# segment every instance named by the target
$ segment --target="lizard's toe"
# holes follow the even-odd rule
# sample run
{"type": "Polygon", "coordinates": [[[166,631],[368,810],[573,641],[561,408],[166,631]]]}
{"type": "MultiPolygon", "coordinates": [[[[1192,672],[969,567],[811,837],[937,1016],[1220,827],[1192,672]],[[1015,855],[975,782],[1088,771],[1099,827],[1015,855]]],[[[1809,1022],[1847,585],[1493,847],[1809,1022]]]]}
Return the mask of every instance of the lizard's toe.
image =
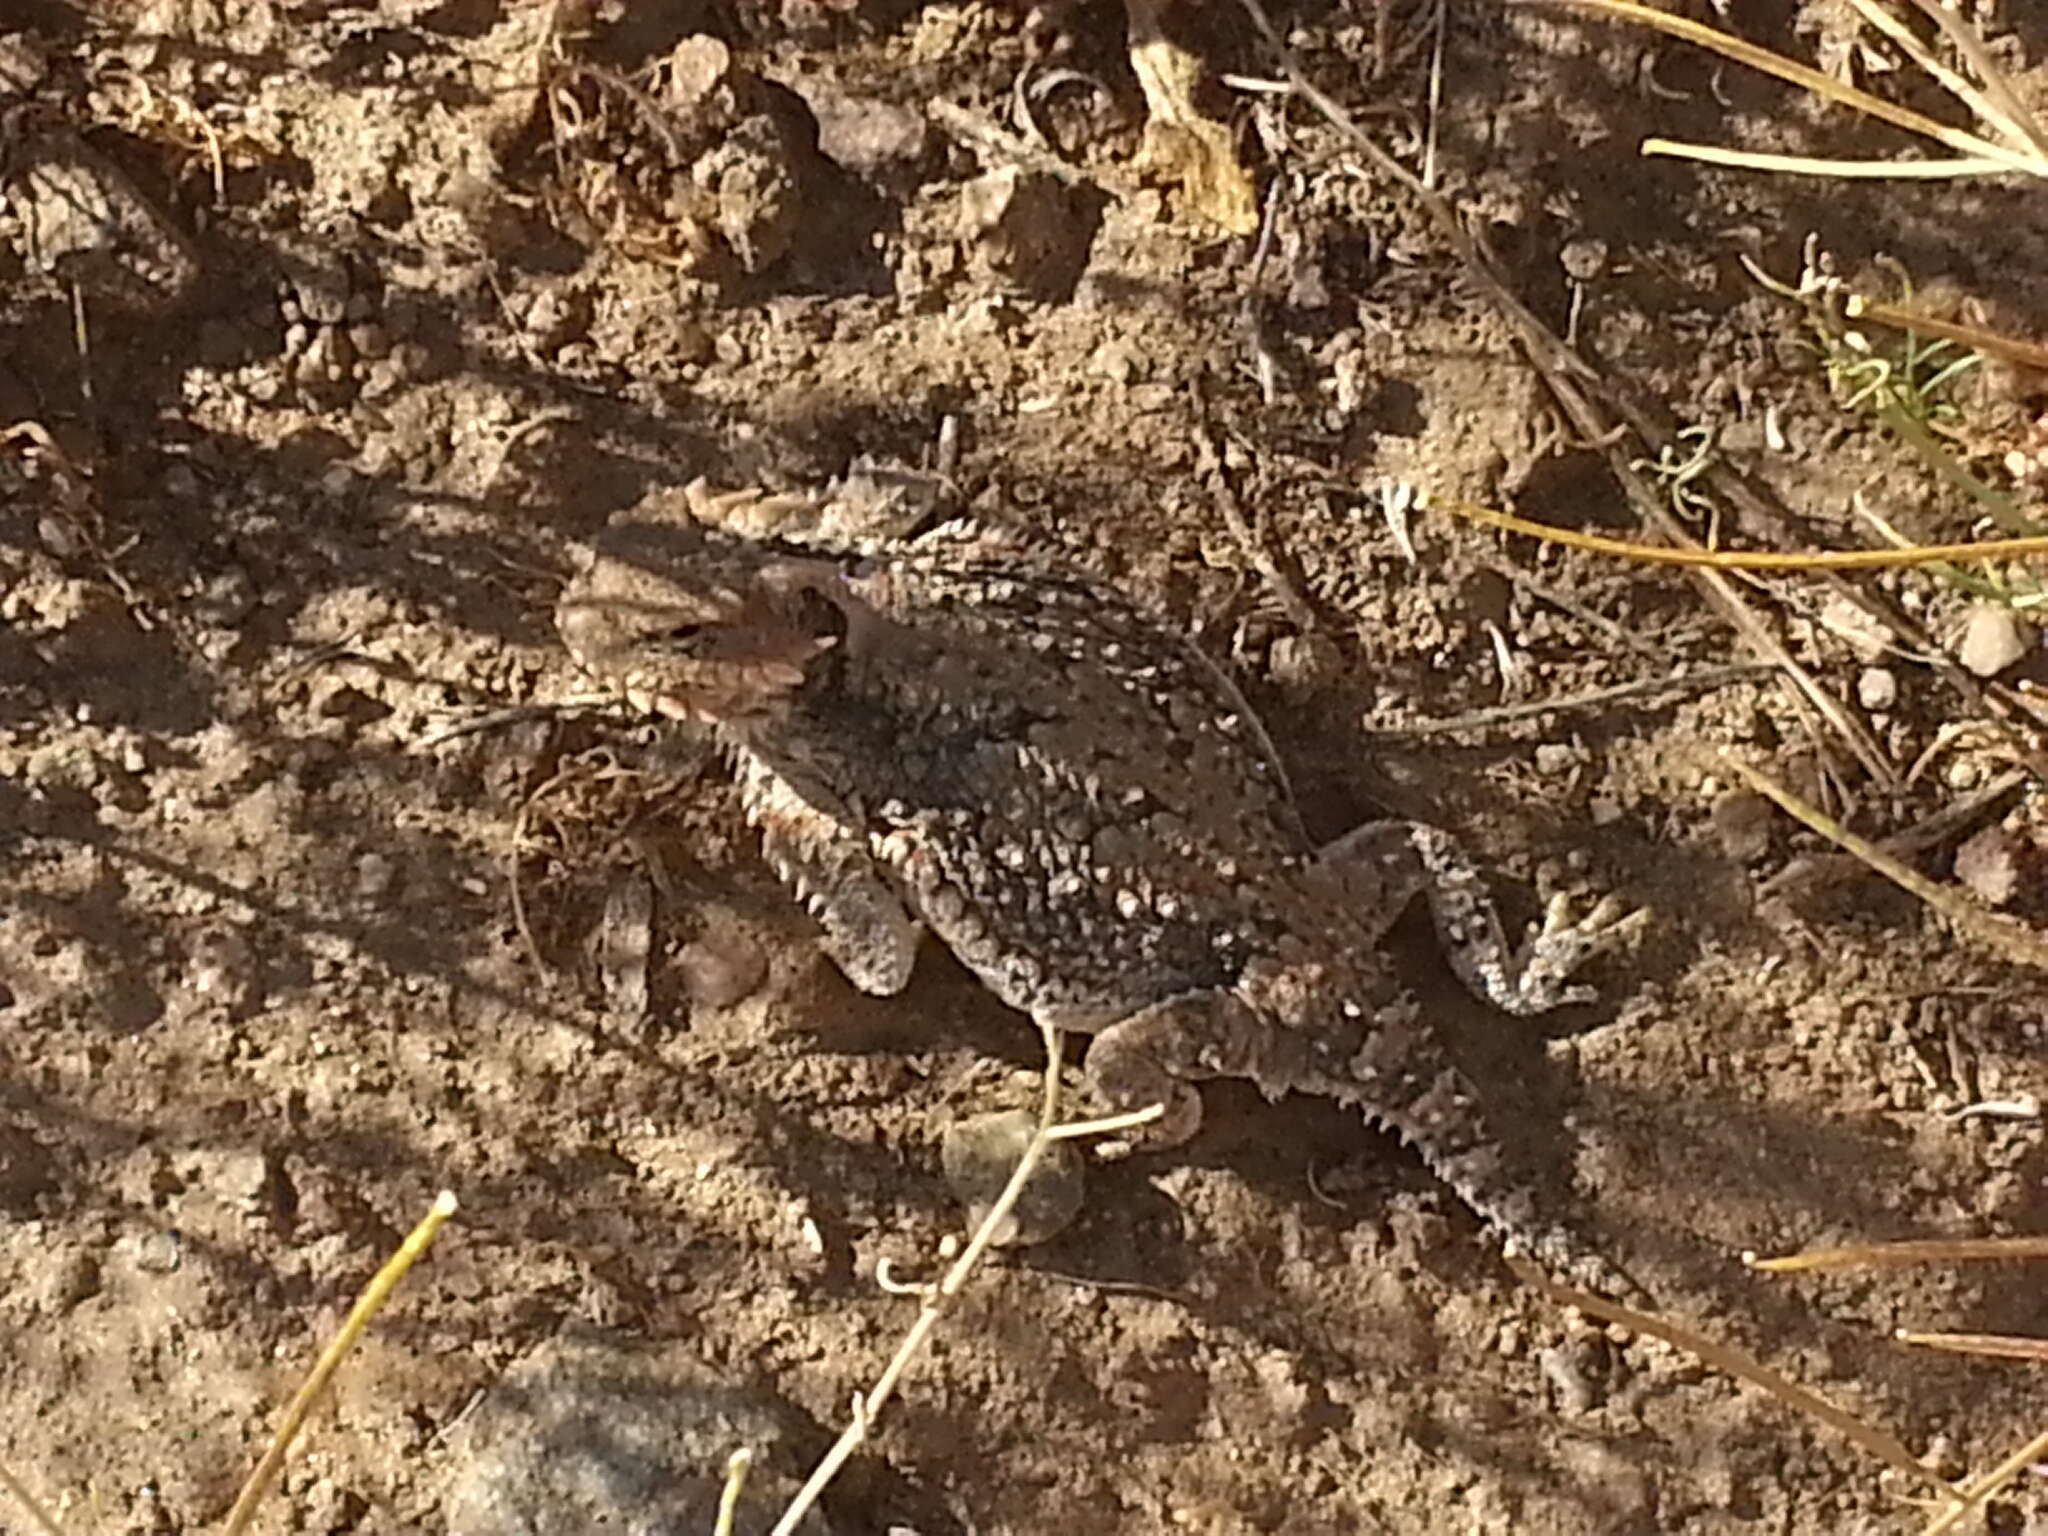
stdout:
{"type": "Polygon", "coordinates": [[[1617,896],[1604,896],[1584,918],[1572,918],[1570,898],[1560,893],[1549,899],[1540,928],[1532,935],[1516,959],[1523,1004],[1537,1010],[1593,1001],[1596,995],[1590,987],[1571,984],[1571,978],[1590,960],[1619,946],[1648,924],[1648,909],[1630,910],[1617,896]]]}

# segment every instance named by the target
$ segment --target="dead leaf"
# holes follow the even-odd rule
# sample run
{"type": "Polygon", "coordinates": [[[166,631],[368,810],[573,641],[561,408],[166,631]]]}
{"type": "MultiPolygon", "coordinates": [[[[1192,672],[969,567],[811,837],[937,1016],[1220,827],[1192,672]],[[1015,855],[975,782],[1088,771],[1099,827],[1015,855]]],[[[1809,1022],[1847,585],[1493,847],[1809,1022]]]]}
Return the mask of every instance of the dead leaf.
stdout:
{"type": "Polygon", "coordinates": [[[1248,235],[1258,230],[1259,216],[1253,180],[1239,160],[1233,135],[1226,125],[1204,116],[1193,104],[1192,93],[1201,75],[1201,62],[1165,37],[1160,23],[1163,0],[1126,0],[1132,65],[1146,99],[1149,114],[1139,158],[1158,174],[1180,183],[1189,208],[1234,235],[1248,235]]]}

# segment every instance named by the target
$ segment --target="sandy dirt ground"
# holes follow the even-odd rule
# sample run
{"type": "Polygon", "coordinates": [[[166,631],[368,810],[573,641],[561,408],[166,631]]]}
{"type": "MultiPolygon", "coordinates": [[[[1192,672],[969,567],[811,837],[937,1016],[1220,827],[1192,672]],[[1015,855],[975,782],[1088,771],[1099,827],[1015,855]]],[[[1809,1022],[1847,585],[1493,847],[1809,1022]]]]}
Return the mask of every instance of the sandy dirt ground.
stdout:
{"type": "MultiPolygon", "coordinates": [[[[1990,1466],[2040,1423],[2028,1368],[1904,1349],[1895,1327],[2048,1334],[2038,1272],[2003,1264],[1765,1280],[1737,1256],[1854,1239],[2033,1232],[2042,1226],[2042,1130],[2022,1109],[2043,1083],[2039,973],[1988,955],[1740,790],[1708,753],[1730,748],[1881,838],[1960,806],[1910,857],[2031,922],[2047,916],[2026,773],[2037,649],[1995,614],[1972,642],[2015,650],[1994,684],[1952,665],[1971,599],[1934,575],[1773,579],[1734,588],[1864,735],[1861,753],[1766,670],[1603,700],[1601,691],[1758,658],[1692,578],[1387,507],[1401,481],[1599,532],[1637,529],[1602,447],[1562,416],[1498,301],[1416,203],[1303,99],[1223,83],[1282,71],[1234,2],[1167,12],[1266,234],[1232,233],[1156,152],[1122,7],[853,0],[556,6],[497,0],[17,0],[0,10],[0,430],[0,583],[0,1460],[80,1533],[214,1530],[303,1373],[364,1282],[443,1187],[463,1205],[318,1412],[256,1528],[302,1533],[516,1530],[488,1493],[527,1480],[561,1502],[548,1530],[697,1531],[731,1443],[762,1449],[756,1515],[827,1446],[915,1313],[875,1272],[926,1279],[961,1218],[938,1163],[947,1123],[1036,1101],[1038,1038],[934,947],[899,1000],[856,994],[760,862],[715,754],[576,696],[549,615],[579,543],[647,490],[684,483],[815,487],[864,456],[925,466],[953,420],[958,511],[1060,551],[1150,601],[1227,664],[1268,722],[1317,833],[1392,811],[1453,826],[1485,855],[1518,921],[1552,888],[1616,892],[1653,914],[1643,942],[1595,969],[1601,1002],[1528,1024],[1466,999],[1414,916],[1391,948],[1508,1122],[1578,1179],[1596,1227],[1669,1315],[1745,1347],[1957,1473],[1990,1466]],[[622,1005],[596,940],[636,879],[654,897],[649,1007],[622,1005]],[[1561,707],[1426,736],[1417,726],[1546,699],[1561,707]],[[1907,616],[1926,644],[1856,607],[1854,593],[1907,616]]],[[[1914,1490],[1850,1445],[1681,1352],[1571,1314],[1515,1279],[1469,1214],[1402,1149],[1336,1109],[1220,1083],[1190,1147],[1094,1167],[1076,1224],[983,1270],[825,1506],[841,1533],[1881,1532],[1918,1529],[1914,1490]]],[[[1974,510],[1830,386],[1803,312],[1744,268],[1793,281],[1809,236],[1867,293],[1915,292],[2022,337],[2048,332],[2048,214],[2023,186],[1776,178],[1637,156],[1647,133],[1814,154],[1896,154],[1905,139],[1670,41],[1545,6],[1310,3],[1275,9],[1298,64],[1404,166],[1430,171],[1522,304],[1668,423],[1624,446],[1706,538],[1806,546],[1881,543],[1859,504],[1918,537],[1969,537],[1974,510]],[[1778,527],[1676,465],[1698,447],[1789,519],[1778,527]]],[[[1747,36],[1943,111],[1833,0],[1733,9],[1747,36]]],[[[1953,393],[1970,459],[2027,504],[2038,409],[2022,376],[1991,369],[1953,393]]],[[[2043,96],[2044,14],[2026,4],[1977,8],[2023,99],[2043,96]]],[[[2023,1484],[1991,1528],[2037,1531],[2048,1507],[2023,1484]]]]}

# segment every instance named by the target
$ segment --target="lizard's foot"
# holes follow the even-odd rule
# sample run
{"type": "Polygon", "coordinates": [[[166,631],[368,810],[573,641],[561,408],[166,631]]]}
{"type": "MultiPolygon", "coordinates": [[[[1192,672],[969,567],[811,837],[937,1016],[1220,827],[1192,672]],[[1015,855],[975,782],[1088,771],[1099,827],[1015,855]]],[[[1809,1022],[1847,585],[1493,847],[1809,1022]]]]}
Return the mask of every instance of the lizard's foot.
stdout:
{"type": "Polygon", "coordinates": [[[1084,1062],[1086,1076],[1097,1097],[1111,1113],[1135,1112],[1157,1105],[1163,1106],[1161,1117],[1134,1128],[1119,1139],[1123,1150],[1162,1150],[1182,1145],[1196,1134],[1202,1119],[1202,1098],[1188,1077],[1214,1074],[1218,1060],[1208,1048],[1221,1011],[1217,994],[1199,993],[1164,1000],[1115,1022],[1095,1035],[1084,1062]]]}
{"type": "Polygon", "coordinates": [[[1097,1065],[1104,1043],[1099,1039],[1091,1046],[1086,1065],[1089,1081],[1111,1114],[1135,1112],[1158,1106],[1163,1109],[1159,1117],[1124,1131],[1112,1141],[1098,1144],[1098,1152],[1117,1157],[1135,1151],[1166,1151],[1190,1141],[1199,1129],[1203,1114],[1200,1092],[1195,1086],[1160,1072],[1152,1063],[1141,1063],[1110,1046],[1111,1061],[1097,1065]]]}
{"type": "Polygon", "coordinates": [[[1648,924],[1648,909],[1630,910],[1615,896],[1603,897],[1584,918],[1572,920],[1570,899],[1561,893],[1549,899],[1541,925],[1510,958],[1504,981],[1514,997],[1511,1005],[1495,993],[1494,1000],[1515,1013],[1541,1013],[1560,1006],[1593,1001],[1597,995],[1591,987],[1571,984],[1570,978],[1591,959],[1622,944],[1648,924]]]}

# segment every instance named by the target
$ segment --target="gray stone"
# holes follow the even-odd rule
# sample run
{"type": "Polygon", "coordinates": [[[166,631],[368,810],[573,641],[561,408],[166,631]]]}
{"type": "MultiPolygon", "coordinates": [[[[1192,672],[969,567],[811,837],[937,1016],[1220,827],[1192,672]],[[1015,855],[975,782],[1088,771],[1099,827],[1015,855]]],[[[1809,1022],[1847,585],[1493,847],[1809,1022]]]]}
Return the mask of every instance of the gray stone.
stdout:
{"type": "MultiPolygon", "coordinates": [[[[715,1525],[729,1457],[744,1446],[754,1457],[733,1529],[740,1536],[768,1533],[799,1484],[777,1466],[785,1410],[774,1399],[723,1377],[683,1346],[650,1343],[624,1335],[572,1326],[507,1370],[453,1436],[442,1506],[447,1536],[535,1536],[600,1531],[621,1536],[705,1536],[715,1525]]],[[[831,1528],[815,1509],[798,1528],[808,1536],[831,1536],[831,1528]]]]}

